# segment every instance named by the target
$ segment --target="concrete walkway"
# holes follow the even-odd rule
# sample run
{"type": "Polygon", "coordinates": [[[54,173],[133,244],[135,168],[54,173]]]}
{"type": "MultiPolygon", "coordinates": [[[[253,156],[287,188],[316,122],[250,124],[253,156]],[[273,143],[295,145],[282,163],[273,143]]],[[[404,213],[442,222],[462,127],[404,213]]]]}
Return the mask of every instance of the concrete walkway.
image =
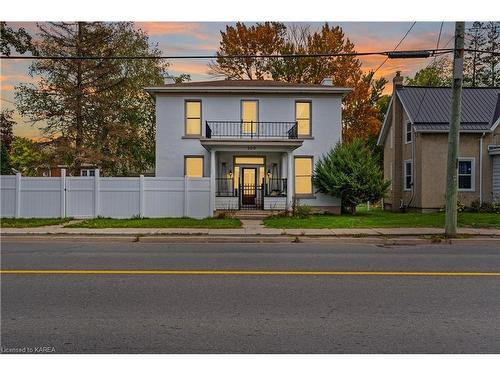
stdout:
{"type": "MultiPolygon", "coordinates": [[[[322,229],[282,229],[266,228],[261,220],[242,220],[243,228],[231,229],[185,228],[104,228],[100,229],[88,228],[67,228],[62,225],[58,225],[29,228],[1,228],[0,232],[1,236],[18,236],[61,235],[90,236],[94,235],[115,236],[173,236],[236,237],[274,237],[278,236],[301,237],[398,237],[409,236],[413,237],[432,236],[439,236],[444,234],[444,228],[382,228],[322,229]]],[[[500,239],[500,229],[460,228],[458,232],[459,236],[479,236],[496,238],[500,239]]]]}

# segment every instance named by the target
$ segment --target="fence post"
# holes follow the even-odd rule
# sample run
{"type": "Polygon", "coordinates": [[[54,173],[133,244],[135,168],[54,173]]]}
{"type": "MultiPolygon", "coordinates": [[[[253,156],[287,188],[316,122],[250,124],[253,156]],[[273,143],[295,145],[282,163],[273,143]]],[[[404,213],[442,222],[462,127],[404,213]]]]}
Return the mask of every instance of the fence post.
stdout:
{"type": "Polygon", "coordinates": [[[100,188],[100,174],[99,169],[95,169],[94,182],[94,217],[98,217],[100,212],[100,204],[99,206],[100,200],[100,196],[99,192],[100,188]]]}
{"type": "Polygon", "coordinates": [[[139,214],[141,218],[144,217],[144,175],[141,174],[139,177],[139,214]]]}
{"type": "Polygon", "coordinates": [[[184,196],[183,215],[184,217],[188,217],[189,212],[188,201],[189,203],[188,190],[188,176],[184,176],[184,196]]]}
{"type": "Polygon", "coordinates": [[[60,214],[61,218],[65,218],[66,216],[66,171],[63,167],[61,170],[60,183],[60,214]]]}
{"type": "Polygon", "coordinates": [[[15,197],[15,217],[20,219],[21,215],[21,173],[16,173],[15,197]]]}

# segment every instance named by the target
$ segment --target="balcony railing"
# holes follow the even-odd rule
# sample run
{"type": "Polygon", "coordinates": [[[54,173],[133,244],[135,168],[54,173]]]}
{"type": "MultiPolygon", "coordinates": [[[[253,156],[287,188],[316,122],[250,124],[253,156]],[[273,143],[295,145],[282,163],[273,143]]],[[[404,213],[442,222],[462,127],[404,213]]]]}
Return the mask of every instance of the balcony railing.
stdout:
{"type": "Polygon", "coordinates": [[[257,122],[235,121],[206,121],[206,138],[213,139],[294,139],[298,139],[297,122],[257,122]]]}

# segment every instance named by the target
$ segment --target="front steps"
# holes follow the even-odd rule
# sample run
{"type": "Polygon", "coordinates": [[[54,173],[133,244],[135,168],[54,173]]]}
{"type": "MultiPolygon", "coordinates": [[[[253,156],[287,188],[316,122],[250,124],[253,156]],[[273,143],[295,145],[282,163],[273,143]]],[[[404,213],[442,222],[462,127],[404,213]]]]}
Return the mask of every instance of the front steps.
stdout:
{"type": "Polygon", "coordinates": [[[239,211],[234,211],[233,217],[242,220],[261,220],[276,213],[278,211],[262,210],[237,210],[239,211]]]}

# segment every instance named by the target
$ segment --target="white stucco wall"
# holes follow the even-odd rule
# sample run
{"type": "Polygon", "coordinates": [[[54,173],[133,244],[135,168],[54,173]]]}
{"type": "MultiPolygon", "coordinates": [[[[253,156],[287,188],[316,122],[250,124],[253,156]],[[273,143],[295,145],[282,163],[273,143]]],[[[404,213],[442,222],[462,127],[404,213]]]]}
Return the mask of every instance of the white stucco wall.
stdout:
{"type": "MultiPolygon", "coordinates": [[[[210,173],[210,155],[201,145],[199,139],[184,139],[184,112],[185,100],[202,100],[202,137],[205,133],[205,121],[239,121],[241,117],[241,100],[259,100],[259,121],[295,121],[295,101],[300,100],[312,101],[312,138],[303,140],[303,145],[294,151],[293,155],[305,155],[314,157],[314,163],[341,139],[341,102],[342,98],[340,94],[299,96],[288,94],[265,94],[244,96],[240,94],[213,94],[193,95],[171,94],[157,94],[156,101],[157,132],[156,137],[156,177],[181,177],[184,173],[184,155],[204,155],[204,175],[208,177],[210,173]]],[[[301,203],[315,206],[322,205],[340,205],[337,200],[317,194],[315,199],[302,199],[301,203]]],[[[253,153],[261,154],[258,149],[253,153]]]]}

